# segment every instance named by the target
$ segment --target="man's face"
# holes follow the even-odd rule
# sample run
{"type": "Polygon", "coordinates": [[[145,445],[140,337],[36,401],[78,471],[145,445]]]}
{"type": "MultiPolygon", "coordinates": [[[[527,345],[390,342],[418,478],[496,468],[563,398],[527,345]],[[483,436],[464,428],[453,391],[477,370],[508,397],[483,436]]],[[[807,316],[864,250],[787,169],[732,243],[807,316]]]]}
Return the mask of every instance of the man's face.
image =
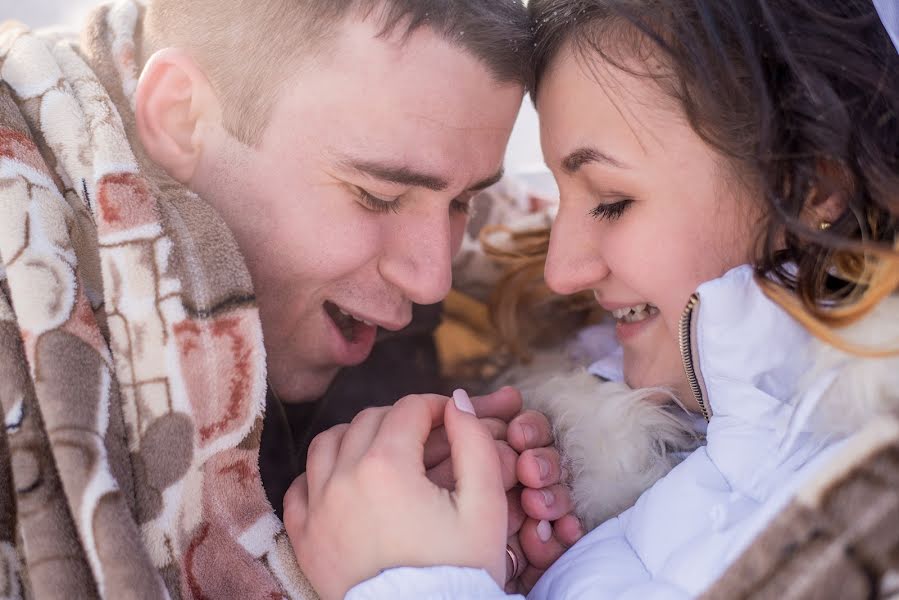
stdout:
{"type": "Polygon", "coordinates": [[[521,86],[498,83],[477,59],[423,27],[402,43],[398,35],[378,39],[375,24],[351,20],[341,28],[332,46],[318,58],[303,63],[297,73],[283,84],[262,140],[255,148],[248,148],[219,128],[205,133],[202,163],[191,185],[218,209],[233,231],[244,254],[256,288],[264,332],[270,382],[282,398],[297,401],[320,397],[340,368],[361,363],[371,352],[377,327],[398,331],[411,321],[411,303],[432,304],[443,299],[451,287],[451,258],[458,249],[466,222],[465,208],[475,193],[498,178],[506,146],[522,96],[521,86]]]}

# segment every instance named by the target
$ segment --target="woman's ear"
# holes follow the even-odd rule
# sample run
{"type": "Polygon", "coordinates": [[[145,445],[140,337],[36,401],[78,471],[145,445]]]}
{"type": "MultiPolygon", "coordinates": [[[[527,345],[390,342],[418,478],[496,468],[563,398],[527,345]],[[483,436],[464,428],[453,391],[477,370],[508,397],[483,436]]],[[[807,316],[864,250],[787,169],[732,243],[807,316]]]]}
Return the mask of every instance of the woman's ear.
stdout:
{"type": "Polygon", "coordinates": [[[808,224],[814,228],[820,228],[824,223],[828,226],[838,220],[844,213],[848,206],[846,195],[852,180],[842,168],[828,164],[824,164],[819,168],[818,181],[806,201],[805,212],[808,224]]]}
{"type": "Polygon", "coordinates": [[[141,76],[135,95],[135,116],[138,135],[151,160],[163,168],[170,176],[183,184],[188,184],[192,179],[201,159],[203,142],[202,123],[212,121],[220,124],[220,111],[217,99],[208,80],[196,63],[186,52],[173,48],[167,48],[156,53],[148,60],[141,76]]]}

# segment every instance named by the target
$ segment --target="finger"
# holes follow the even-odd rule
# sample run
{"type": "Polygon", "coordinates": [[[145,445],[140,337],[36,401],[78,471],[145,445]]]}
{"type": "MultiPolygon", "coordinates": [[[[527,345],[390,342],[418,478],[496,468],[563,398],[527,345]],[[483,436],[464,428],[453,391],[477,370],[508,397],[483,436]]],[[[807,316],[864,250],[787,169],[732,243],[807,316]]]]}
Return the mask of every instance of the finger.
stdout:
{"type": "Polygon", "coordinates": [[[514,417],[521,412],[522,404],[522,398],[520,393],[517,389],[510,386],[506,386],[489,394],[478,396],[471,398],[472,404],[478,417],[484,418],[486,417],[499,419],[507,423],[514,417]]]}
{"type": "Polygon", "coordinates": [[[398,401],[384,417],[377,433],[369,448],[372,453],[383,453],[404,464],[412,464],[416,470],[425,471],[423,459],[424,445],[433,428],[443,423],[444,411],[448,398],[433,394],[407,396],[398,401]]]}
{"type": "Polygon", "coordinates": [[[449,458],[450,454],[450,446],[446,434],[445,427],[439,427],[432,430],[425,442],[424,453],[424,461],[426,469],[432,469],[449,458]]]}
{"type": "Polygon", "coordinates": [[[313,501],[319,497],[325,485],[330,478],[335,468],[343,435],[349,428],[349,424],[340,424],[316,436],[310,444],[307,452],[306,469],[306,474],[308,482],[309,496],[313,501]]]}
{"type": "Polygon", "coordinates": [[[342,438],[335,469],[344,469],[351,468],[357,464],[370,447],[378,432],[382,423],[391,407],[372,407],[361,411],[353,419],[342,438]]]}
{"type": "Polygon", "coordinates": [[[455,489],[455,477],[453,472],[452,461],[448,458],[435,466],[427,469],[426,476],[429,480],[440,488],[452,491],[455,489]]]}
{"type": "MultiPolygon", "coordinates": [[[[517,486],[518,482],[516,471],[518,455],[505,441],[495,441],[497,453],[500,459],[501,477],[503,489],[507,491],[517,486]]],[[[452,461],[450,457],[438,464],[426,470],[426,477],[440,487],[451,491],[455,490],[455,482],[452,461]]]]}
{"type": "Polygon", "coordinates": [[[284,525],[289,537],[298,535],[303,529],[308,514],[309,498],[309,494],[308,483],[306,475],[302,474],[294,480],[283,498],[284,514],[284,525]]]}
{"type": "Polygon", "coordinates": [[[552,428],[548,419],[544,414],[533,410],[528,410],[515,417],[509,424],[508,439],[510,445],[520,453],[527,449],[549,446],[553,443],[552,428]]]}
{"type": "Polygon", "coordinates": [[[525,555],[530,564],[539,569],[546,569],[550,566],[563,554],[566,549],[555,537],[552,527],[547,521],[536,521],[532,519],[526,520],[519,533],[519,539],[525,555]]]}
{"type": "Polygon", "coordinates": [[[450,444],[456,485],[455,495],[458,503],[478,507],[478,512],[482,511],[484,522],[491,523],[491,518],[500,518],[500,522],[506,521],[506,512],[505,495],[502,486],[502,475],[497,444],[474,414],[466,393],[458,389],[454,394],[453,402],[448,402],[445,411],[445,423],[450,444]]]}
{"type": "Polygon", "coordinates": [[[567,548],[571,547],[585,535],[585,530],[579,519],[573,514],[567,514],[556,521],[553,525],[553,529],[555,537],[561,544],[567,548]]]}
{"type": "Polygon", "coordinates": [[[521,491],[521,487],[516,487],[506,492],[508,511],[508,524],[507,533],[511,536],[517,534],[527,517],[522,509],[520,497],[521,491]]]}
{"type": "Polygon", "coordinates": [[[520,454],[516,470],[519,481],[526,487],[539,489],[560,483],[562,478],[561,461],[559,452],[554,448],[538,448],[526,450],[520,454]]]}
{"type": "MultiPolygon", "coordinates": [[[[431,432],[425,443],[425,447],[424,460],[426,468],[431,468],[449,458],[450,454],[450,448],[446,433],[445,427],[438,427],[431,432]]],[[[507,433],[507,423],[501,419],[495,418],[481,418],[482,423],[489,429],[492,436],[495,440],[505,440],[507,433]]]]}
{"type": "Polygon", "coordinates": [[[571,512],[573,507],[569,486],[559,484],[540,489],[526,488],[522,491],[521,501],[524,512],[532,519],[554,521],[571,512]]]}
{"type": "Polygon", "coordinates": [[[506,560],[506,584],[510,583],[517,579],[528,565],[517,536],[510,536],[507,541],[506,560]],[[515,560],[509,554],[510,550],[514,554],[515,560]]]}

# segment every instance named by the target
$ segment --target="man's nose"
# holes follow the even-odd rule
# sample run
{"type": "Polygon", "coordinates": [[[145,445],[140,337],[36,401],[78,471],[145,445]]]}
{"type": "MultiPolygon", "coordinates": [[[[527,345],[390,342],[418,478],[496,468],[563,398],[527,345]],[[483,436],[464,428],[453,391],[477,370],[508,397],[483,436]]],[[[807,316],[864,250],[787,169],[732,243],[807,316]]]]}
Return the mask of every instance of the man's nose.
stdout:
{"type": "Polygon", "coordinates": [[[596,287],[609,273],[609,268],[602,255],[600,245],[588,217],[581,213],[561,208],[553,224],[544,275],[548,288],[561,295],[568,295],[596,287]]]}
{"type": "Polygon", "coordinates": [[[386,244],[386,248],[379,265],[382,276],[390,283],[399,288],[408,299],[417,304],[429,305],[442,301],[448,294],[452,284],[452,246],[450,220],[449,216],[445,211],[441,214],[422,214],[412,215],[400,226],[388,233],[390,237],[386,244]]]}

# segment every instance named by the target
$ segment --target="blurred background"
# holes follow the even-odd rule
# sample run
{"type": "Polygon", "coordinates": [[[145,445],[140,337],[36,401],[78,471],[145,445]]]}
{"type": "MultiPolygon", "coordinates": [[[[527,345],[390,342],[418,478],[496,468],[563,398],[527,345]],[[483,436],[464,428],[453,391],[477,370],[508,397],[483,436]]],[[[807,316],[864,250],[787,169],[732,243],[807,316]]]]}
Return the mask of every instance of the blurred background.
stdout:
{"type": "MultiPolygon", "coordinates": [[[[507,172],[527,181],[534,189],[552,196],[555,188],[553,183],[544,166],[539,146],[538,124],[536,114],[529,99],[526,98],[508,149],[506,165],[507,172]]],[[[16,19],[32,27],[42,27],[60,25],[79,27],[92,7],[100,2],[97,0],[0,0],[0,21],[8,19],[16,19]]]]}

